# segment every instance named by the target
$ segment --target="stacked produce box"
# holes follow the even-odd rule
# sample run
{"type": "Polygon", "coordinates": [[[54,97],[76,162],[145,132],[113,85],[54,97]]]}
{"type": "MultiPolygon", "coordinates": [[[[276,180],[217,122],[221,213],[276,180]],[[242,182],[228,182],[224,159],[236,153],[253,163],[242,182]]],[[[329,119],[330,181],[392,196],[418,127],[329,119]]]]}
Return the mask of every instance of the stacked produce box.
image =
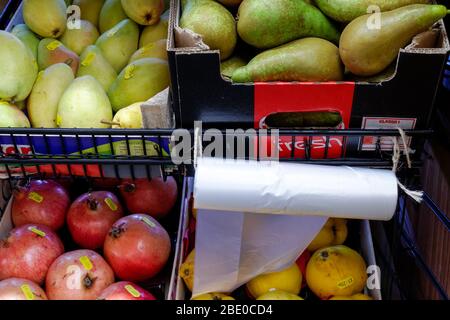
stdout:
{"type": "MultiPolygon", "coordinates": [[[[26,171],[22,161],[17,172],[22,178],[2,182],[4,206],[0,226],[0,299],[153,300],[157,299],[234,300],[381,300],[380,286],[368,287],[368,266],[376,266],[369,221],[330,218],[304,252],[298,252],[299,260],[286,269],[258,276],[233,292],[212,292],[197,296],[188,295],[194,285],[196,211],[193,206],[192,178],[185,179],[149,174],[149,164],[170,156],[169,140],[163,142],[159,131],[143,130],[135,134],[121,134],[119,129],[143,129],[145,114],[142,105],[170,87],[177,127],[191,127],[195,120],[202,120],[205,126],[310,129],[412,129],[429,127],[436,90],[450,46],[441,20],[448,10],[427,0],[405,1],[362,1],[357,4],[348,0],[323,1],[289,0],[172,0],[169,8],[168,1],[96,0],[24,0],[6,30],[0,32],[0,126],[8,134],[0,137],[2,157],[24,161],[28,156],[49,166],[26,171]],[[77,172],[56,169],[52,162],[76,154],[82,160],[108,160],[113,167],[111,178],[106,180],[104,166],[97,170],[86,170],[85,162],[77,172]],[[130,168],[129,180],[118,177],[123,158],[130,168]],[[58,142],[49,139],[50,135],[15,129],[51,129],[58,142]],[[146,166],[148,179],[136,179],[137,164],[146,166]],[[366,15],[370,3],[375,14],[366,15]],[[93,129],[105,129],[99,137],[93,129]],[[57,173],[62,177],[42,178],[57,173]]],[[[326,136],[318,139],[314,136],[304,137],[280,137],[280,147],[287,139],[297,148],[280,154],[285,158],[342,158],[350,150],[392,151],[392,138],[386,146],[371,137],[350,139],[326,136]],[[319,152],[313,152],[318,145],[327,146],[319,152]]],[[[0,173],[12,177],[9,164],[0,173]]]]}
{"type": "Polygon", "coordinates": [[[304,1],[244,1],[238,6],[223,6],[216,1],[191,0],[184,3],[174,0],[169,35],[169,55],[176,116],[178,123],[190,128],[195,120],[202,120],[204,126],[241,128],[290,127],[304,127],[372,129],[400,127],[404,129],[429,129],[433,105],[447,55],[450,48],[442,18],[448,12],[444,6],[430,5],[431,1],[315,1],[315,7],[304,1]],[[309,112],[318,112],[310,123],[309,112]],[[341,121],[334,121],[336,112],[341,121]]]}

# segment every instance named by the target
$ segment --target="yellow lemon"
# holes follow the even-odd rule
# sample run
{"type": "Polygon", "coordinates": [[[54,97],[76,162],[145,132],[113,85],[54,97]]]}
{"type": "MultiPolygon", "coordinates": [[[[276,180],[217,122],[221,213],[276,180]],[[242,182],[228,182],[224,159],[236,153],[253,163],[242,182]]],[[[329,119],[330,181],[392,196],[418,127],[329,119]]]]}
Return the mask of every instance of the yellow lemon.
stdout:
{"type": "Polygon", "coordinates": [[[304,299],[297,295],[287,292],[280,290],[274,290],[264,294],[256,299],[257,300],[304,300],[304,299]]]}
{"type": "Polygon", "coordinates": [[[204,294],[191,299],[193,300],[236,300],[232,297],[221,293],[207,293],[209,294],[204,294]]]}
{"type": "Polygon", "coordinates": [[[183,279],[185,284],[188,289],[192,292],[194,283],[194,272],[195,252],[195,248],[188,256],[184,262],[181,266],[179,272],[179,276],[183,279]]]}
{"type": "Polygon", "coordinates": [[[259,297],[275,289],[284,291],[296,295],[300,292],[302,280],[302,275],[300,270],[296,263],[287,268],[281,271],[261,275],[253,279],[247,283],[246,287],[249,294],[253,297],[259,297]]]}
{"type": "Polygon", "coordinates": [[[346,219],[334,218],[330,218],[326,223],[319,233],[309,245],[307,249],[312,252],[325,247],[336,245],[340,245],[344,243],[347,237],[348,232],[346,219]]]}
{"type": "Polygon", "coordinates": [[[360,293],[350,296],[335,296],[329,299],[330,300],[373,300],[373,298],[367,295],[360,293]]]}
{"type": "Polygon", "coordinates": [[[367,280],[366,265],[364,259],[355,251],[343,245],[339,245],[325,248],[315,252],[308,263],[306,271],[306,280],[309,288],[313,291],[315,295],[322,299],[327,299],[333,296],[350,296],[361,292],[364,288],[367,280]]]}

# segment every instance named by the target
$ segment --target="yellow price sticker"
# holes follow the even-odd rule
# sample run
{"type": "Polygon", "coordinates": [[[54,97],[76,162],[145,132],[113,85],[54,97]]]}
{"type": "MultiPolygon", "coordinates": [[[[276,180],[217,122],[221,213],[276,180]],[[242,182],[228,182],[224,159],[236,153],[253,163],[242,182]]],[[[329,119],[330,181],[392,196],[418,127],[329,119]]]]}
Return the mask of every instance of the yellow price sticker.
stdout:
{"type": "Polygon", "coordinates": [[[88,271],[92,270],[93,266],[91,261],[90,261],[89,257],[85,256],[83,256],[79,258],[80,263],[82,264],[84,268],[88,271]]]}
{"type": "Polygon", "coordinates": [[[28,199],[29,199],[37,203],[42,203],[44,199],[44,197],[38,193],[36,192],[31,192],[30,194],[29,192],[28,199]]]}
{"type": "Polygon", "coordinates": [[[29,227],[28,230],[32,232],[41,237],[45,237],[46,235],[46,233],[36,227],[32,226],[34,227],[29,227]]]}
{"type": "Polygon", "coordinates": [[[53,51],[60,47],[63,44],[61,43],[60,42],[55,40],[55,41],[50,42],[47,46],[46,46],[48,50],[53,51]]]}
{"type": "Polygon", "coordinates": [[[82,65],[86,67],[90,65],[91,65],[92,61],[95,59],[96,55],[94,52],[90,52],[81,63],[82,65]]]}
{"type": "Polygon", "coordinates": [[[130,79],[134,77],[135,65],[131,64],[132,65],[127,66],[125,70],[124,79],[126,80],[130,79]]]}
{"type": "Polygon", "coordinates": [[[118,207],[111,198],[105,198],[104,202],[106,203],[109,208],[113,211],[117,211],[118,207]]]}
{"type": "Polygon", "coordinates": [[[153,228],[156,227],[156,224],[148,218],[147,217],[144,217],[143,216],[142,221],[148,225],[153,228]]]}
{"type": "Polygon", "coordinates": [[[58,127],[61,126],[62,122],[62,117],[58,114],[56,117],[56,124],[58,127]]]}
{"type": "Polygon", "coordinates": [[[28,300],[34,300],[35,297],[29,286],[30,285],[25,284],[21,286],[21,290],[23,293],[27,301],[28,300]]]}
{"type": "Polygon", "coordinates": [[[125,288],[132,296],[136,298],[140,298],[141,296],[141,294],[131,285],[126,285],[125,288]]]}
{"type": "Polygon", "coordinates": [[[44,70],[43,70],[38,73],[36,81],[39,81],[42,77],[44,73],[44,70]]]}
{"type": "Polygon", "coordinates": [[[337,283],[337,287],[341,289],[344,289],[351,286],[353,283],[354,282],[354,278],[351,276],[342,280],[337,283]]]}

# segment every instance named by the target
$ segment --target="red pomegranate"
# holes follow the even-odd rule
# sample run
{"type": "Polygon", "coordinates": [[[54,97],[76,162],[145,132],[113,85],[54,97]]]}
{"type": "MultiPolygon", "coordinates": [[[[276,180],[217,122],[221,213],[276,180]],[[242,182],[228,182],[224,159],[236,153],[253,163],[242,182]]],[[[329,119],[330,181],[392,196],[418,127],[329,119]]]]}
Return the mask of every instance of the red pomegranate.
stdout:
{"type": "Polygon", "coordinates": [[[117,197],[112,193],[104,191],[98,191],[85,194],[76,199],[69,209],[67,216],[67,222],[68,228],[73,239],[80,247],[94,250],[102,247],[109,230],[115,222],[123,216],[123,210],[117,197]]]}
{"type": "Polygon", "coordinates": [[[38,224],[47,226],[54,230],[58,230],[64,225],[66,212],[70,204],[69,196],[66,190],[58,183],[52,180],[36,180],[29,182],[25,187],[17,187],[14,193],[14,198],[12,206],[12,218],[13,222],[16,227],[28,224],[38,224]]]}
{"type": "Polygon", "coordinates": [[[139,214],[134,214],[120,219],[114,224],[105,240],[104,249],[104,255],[107,260],[113,269],[117,277],[123,280],[139,282],[146,280],[156,275],[165,265],[169,257],[171,249],[171,245],[170,238],[166,230],[153,218],[147,215],[139,214]]]}
{"type": "Polygon", "coordinates": [[[95,300],[105,288],[114,283],[114,274],[112,269],[100,255],[91,250],[76,250],[64,254],[54,261],[49,270],[46,279],[46,289],[49,300],[95,300]]]}
{"type": "Polygon", "coordinates": [[[128,180],[124,181],[119,187],[121,193],[126,203],[126,205],[130,213],[143,213],[148,214],[157,219],[159,219],[167,215],[175,205],[178,193],[176,180],[172,177],[168,177],[166,181],[161,178],[154,178],[151,180],[146,179],[128,180]]]}
{"type": "Polygon", "coordinates": [[[102,292],[98,298],[98,300],[156,300],[156,298],[149,292],[135,284],[130,282],[123,281],[119,282],[113,284],[107,288],[102,292]]]}
{"type": "Polygon", "coordinates": [[[26,279],[16,278],[9,278],[0,282],[0,300],[47,300],[47,297],[43,289],[33,282],[26,279]]]}
{"type": "Polygon", "coordinates": [[[304,250],[304,251],[301,255],[297,260],[296,263],[300,269],[303,276],[302,279],[302,288],[306,287],[306,276],[305,278],[306,272],[306,267],[311,257],[311,253],[307,250],[304,250]]]}
{"type": "Polygon", "coordinates": [[[17,228],[12,230],[6,239],[0,241],[0,280],[14,277],[27,279],[39,284],[43,284],[48,270],[53,261],[64,252],[63,244],[56,234],[49,228],[43,225],[29,224],[17,228]]]}

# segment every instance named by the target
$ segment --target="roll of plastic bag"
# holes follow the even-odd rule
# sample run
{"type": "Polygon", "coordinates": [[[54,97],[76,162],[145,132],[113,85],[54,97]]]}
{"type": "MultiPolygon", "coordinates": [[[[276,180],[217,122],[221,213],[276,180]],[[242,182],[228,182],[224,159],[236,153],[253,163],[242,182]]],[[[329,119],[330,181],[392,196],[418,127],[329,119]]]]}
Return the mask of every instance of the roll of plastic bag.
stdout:
{"type": "Polygon", "coordinates": [[[195,207],[199,209],[207,209],[217,211],[251,212],[255,213],[318,216],[357,219],[382,220],[386,221],[392,219],[397,205],[398,193],[397,179],[394,173],[388,170],[316,165],[222,159],[200,158],[197,165],[194,188],[195,207]]]}

